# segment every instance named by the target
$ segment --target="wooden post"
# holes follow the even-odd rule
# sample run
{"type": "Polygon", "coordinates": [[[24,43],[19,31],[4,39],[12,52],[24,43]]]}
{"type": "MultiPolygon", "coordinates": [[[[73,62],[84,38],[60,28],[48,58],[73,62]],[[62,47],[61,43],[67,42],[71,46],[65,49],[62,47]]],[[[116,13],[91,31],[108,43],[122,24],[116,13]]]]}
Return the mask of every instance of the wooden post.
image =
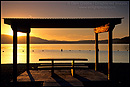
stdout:
{"type": "Polygon", "coordinates": [[[30,53],[29,50],[30,52],[29,48],[29,43],[30,45],[29,41],[30,43],[30,37],[28,32],[27,34],[27,71],[29,71],[29,58],[30,53]]]}
{"type": "Polygon", "coordinates": [[[95,71],[99,70],[98,69],[98,33],[95,33],[95,71]]]}
{"type": "Polygon", "coordinates": [[[112,78],[112,30],[109,30],[108,33],[108,80],[111,80],[112,78]]]}
{"type": "Polygon", "coordinates": [[[74,78],[75,74],[74,64],[74,60],[73,58],[72,64],[71,68],[72,66],[71,73],[71,74],[74,78]]]}
{"type": "Polygon", "coordinates": [[[52,67],[51,76],[54,76],[54,60],[52,58],[52,67]]]}
{"type": "Polygon", "coordinates": [[[13,29],[13,82],[16,83],[17,81],[17,29],[13,29]]]}
{"type": "MultiPolygon", "coordinates": [[[[0,77],[1,75],[1,56],[0,58],[0,77]]],[[[1,82],[1,78],[0,80],[1,82]]],[[[1,83],[0,82],[0,84],[1,84],[1,83]]]]}

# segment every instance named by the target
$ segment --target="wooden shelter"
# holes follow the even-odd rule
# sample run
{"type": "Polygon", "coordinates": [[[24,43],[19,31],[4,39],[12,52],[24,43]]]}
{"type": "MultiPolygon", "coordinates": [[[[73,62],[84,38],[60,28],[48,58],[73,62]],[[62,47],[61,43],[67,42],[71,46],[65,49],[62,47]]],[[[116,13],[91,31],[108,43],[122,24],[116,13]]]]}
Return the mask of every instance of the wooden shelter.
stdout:
{"type": "Polygon", "coordinates": [[[36,18],[3,18],[5,24],[11,25],[11,27],[13,31],[13,81],[16,82],[17,82],[17,32],[20,32],[27,33],[27,71],[29,71],[29,65],[30,45],[29,46],[30,40],[30,36],[31,28],[67,28],[65,29],[70,28],[94,28],[95,38],[95,71],[98,70],[98,39],[98,35],[99,33],[108,32],[108,80],[111,80],[112,76],[111,77],[113,57],[112,56],[112,32],[116,24],[121,24],[121,19],[124,19],[122,18],[43,18],[43,19],[41,18],[37,19],[39,18],[34,19],[36,18]]]}

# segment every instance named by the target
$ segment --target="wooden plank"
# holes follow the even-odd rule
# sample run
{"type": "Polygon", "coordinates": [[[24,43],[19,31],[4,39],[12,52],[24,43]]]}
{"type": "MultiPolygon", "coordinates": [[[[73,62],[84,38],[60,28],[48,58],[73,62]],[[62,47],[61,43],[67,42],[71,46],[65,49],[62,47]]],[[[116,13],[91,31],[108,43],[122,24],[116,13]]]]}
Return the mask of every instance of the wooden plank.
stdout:
{"type": "MultiPolygon", "coordinates": [[[[54,66],[72,66],[70,62],[70,64],[64,64],[66,63],[62,64],[55,64],[54,62],[54,66]]],[[[52,64],[41,64],[38,66],[52,66],[52,64]]],[[[75,63],[75,66],[85,66],[85,64],[79,64],[75,63]]]]}
{"type": "MultiPolygon", "coordinates": [[[[58,65],[58,67],[54,66],[53,69],[59,69],[57,70],[68,69],[88,69],[88,66],[84,66],[80,67],[81,66],[76,66],[72,67],[66,66],[62,67],[64,66],[59,67],[58,65]]],[[[39,66],[38,69],[45,70],[52,70],[52,68],[53,67],[49,66],[44,67],[46,66],[42,67],[44,66],[39,66]]]]}
{"type": "MultiPolygon", "coordinates": [[[[38,67],[38,69],[45,69],[43,70],[48,69],[46,70],[51,69],[51,76],[55,75],[54,74],[54,69],[59,69],[57,70],[64,69],[71,69],[71,75],[74,76],[75,76],[75,69],[79,69],[79,67],[75,67],[75,65],[74,61],[88,61],[88,59],[84,58],[86,59],[72,58],[61,58],[63,59],[59,58],[52,59],[48,58],[43,58],[45,59],[39,59],[39,61],[52,61],[52,65],[51,63],[50,67],[38,67]],[[54,61],[64,61],[62,60],[67,61],[65,60],[69,61],[67,60],[72,61],[72,65],[70,67],[68,66],[54,66],[54,61]]],[[[81,70],[81,67],[80,68],[81,70]]],[[[85,70],[85,67],[84,68],[85,70]]]]}
{"type": "Polygon", "coordinates": [[[54,59],[44,58],[43,59],[39,59],[39,61],[53,61],[51,60],[58,61],[62,61],[63,60],[68,61],[72,60],[81,61],[88,61],[88,59],[81,59],[69,58],[62,58],[64,59],[59,58],[58,60],[58,58],[54,59]]]}
{"type": "MultiPolygon", "coordinates": [[[[75,67],[67,66],[54,66],[53,68],[79,68],[77,67],[81,68],[84,67],[84,68],[89,66],[73,66],[75,67]]],[[[38,66],[38,68],[52,68],[51,66],[38,66]]]]}

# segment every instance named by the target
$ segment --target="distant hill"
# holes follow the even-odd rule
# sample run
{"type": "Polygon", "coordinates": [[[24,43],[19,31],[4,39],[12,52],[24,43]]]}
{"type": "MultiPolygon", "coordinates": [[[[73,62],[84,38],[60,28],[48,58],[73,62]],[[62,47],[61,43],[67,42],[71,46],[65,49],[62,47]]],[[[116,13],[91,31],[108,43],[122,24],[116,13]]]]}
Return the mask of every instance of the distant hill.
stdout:
{"type": "MultiPolygon", "coordinates": [[[[95,42],[95,40],[86,40],[72,41],[64,41],[50,40],[42,39],[38,37],[35,37],[31,36],[30,39],[30,43],[33,44],[94,44],[95,42]]],[[[9,35],[2,34],[1,37],[1,44],[12,44],[13,42],[13,37],[9,35]]],[[[129,44],[129,36],[126,37],[113,39],[113,44],[129,44]]],[[[18,39],[18,44],[26,44],[26,36],[19,36],[18,39]]],[[[99,44],[107,44],[108,42],[108,40],[99,40],[99,44]]]]}
{"type": "MultiPolygon", "coordinates": [[[[41,44],[47,42],[48,42],[48,40],[42,39],[38,37],[32,37],[31,35],[30,39],[30,43],[33,44],[41,44]]],[[[21,44],[25,44],[27,39],[26,40],[26,36],[22,36],[18,37],[18,43],[21,44]]]]}
{"type": "Polygon", "coordinates": [[[1,37],[1,44],[12,44],[13,42],[13,37],[9,35],[2,34],[1,37]]]}
{"type": "MultiPolygon", "coordinates": [[[[129,36],[126,37],[113,39],[113,44],[129,44],[129,36]]],[[[108,42],[108,40],[102,40],[98,42],[101,44],[107,44],[108,42]]]]}
{"type": "Polygon", "coordinates": [[[124,43],[129,44],[129,35],[128,37],[124,37],[120,39],[114,39],[114,43],[116,44],[116,43],[120,44],[118,43],[122,44],[126,44],[124,43]]]}
{"type": "MultiPolygon", "coordinates": [[[[1,43],[4,44],[13,44],[13,37],[9,35],[2,34],[1,37],[1,43]]],[[[32,37],[31,35],[30,39],[30,43],[33,44],[40,44],[46,42],[48,42],[48,40],[42,39],[38,37],[32,37]]],[[[26,36],[19,36],[18,39],[17,43],[18,41],[18,44],[25,44],[26,42],[26,36]]]]}

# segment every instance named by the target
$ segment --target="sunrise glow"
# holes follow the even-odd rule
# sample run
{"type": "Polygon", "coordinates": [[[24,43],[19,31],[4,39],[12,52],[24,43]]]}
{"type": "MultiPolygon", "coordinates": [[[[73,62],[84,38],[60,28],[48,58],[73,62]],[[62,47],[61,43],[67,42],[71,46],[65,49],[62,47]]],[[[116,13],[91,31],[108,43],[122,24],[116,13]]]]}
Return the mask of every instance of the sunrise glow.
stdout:
{"type": "MultiPolygon", "coordinates": [[[[127,20],[123,20],[123,21],[122,25],[121,25],[114,30],[114,37],[112,38],[121,38],[129,35],[129,27],[127,26],[128,24],[129,15],[128,9],[129,11],[129,4],[126,2],[122,2],[124,4],[119,4],[120,2],[107,2],[110,3],[115,3],[117,4],[114,8],[109,8],[109,6],[111,7],[111,4],[109,4],[106,7],[104,3],[101,7],[103,8],[98,8],[98,5],[100,4],[95,4],[96,6],[87,5],[88,2],[83,2],[85,3],[82,7],[82,2],[57,2],[53,3],[49,2],[37,2],[37,4],[34,2],[6,2],[2,1],[1,8],[1,30],[1,34],[4,34],[13,36],[13,32],[10,25],[4,24],[4,19],[2,19],[3,18],[107,18],[111,17],[114,18],[119,17],[123,17],[127,20]],[[119,7],[117,6],[120,5],[119,7]],[[79,6],[80,4],[81,6],[79,6]]],[[[57,40],[64,41],[62,40],[68,41],[87,40],[94,40],[94,38],[93,29],[83,29],[79,28],[71,29],[60,29],[62,28],[56,29],[44,29],[35,28],[31,29],[30,36],[41,37],[39,38],[50,40],[57,40]]],[[[102,40],[107,39],[107,36],[104,32],[101,37],[99,34],[99,40],[102,40]]],[[[105,26],[105,25],[103,26],[95,29],[101,29],[107,31],[108,27],[107,25],[105,26]]],[[[26,36],[26,34],[24,33],[18,33],[18,36],[26,36]]],[[[97,3],[95,2],[91,2],[91,1],[88,3],[97,3]]],[[[101,30],[100,32],[102,32],[101,30]]]]}
{"type": "MultiPolygon", "coordinates": [[[[22,36],[26,36],[26,34],[25,33],[17,32],[17,37],[22,36]]],[[[7,34],[13,36],[13,30],[12,30],[7,34]]]]}

